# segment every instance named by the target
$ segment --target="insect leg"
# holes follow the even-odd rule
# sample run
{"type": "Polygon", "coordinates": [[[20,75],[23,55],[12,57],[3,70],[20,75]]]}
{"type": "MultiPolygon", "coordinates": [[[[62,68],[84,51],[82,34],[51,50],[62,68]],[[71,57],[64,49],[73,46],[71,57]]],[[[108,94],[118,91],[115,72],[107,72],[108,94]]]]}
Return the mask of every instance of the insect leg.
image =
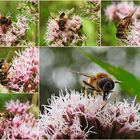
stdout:
{"type": "Polygon", "coordinates": [[[107,95],[108,97],[109,93],[103,93],[103,100],[106,101],[107,99],[107,95]]]}
{"type": "Polygon", "coordinates": [[[93,86],[87,82],[83,80],[82,82],[85,93],[86,96],[88,96],[88,90],[90,89],[91,90],[95,90],[94,86],[93,86]],[[89,87],[86,87],[87,86],[89,87]]]}
{"type": "Polygon", "coordinates": [[[88,90],[83,80],[82,82],[82,86],[84,90],[86,96],[88,96],[88,90]]]}
{"type": "Polygon", "coordinates": [[[90,87],[95,90],[95,87],[90,84],[87,82],[83,80],[83,82],[84,84],[89,86],[90,87]]]}

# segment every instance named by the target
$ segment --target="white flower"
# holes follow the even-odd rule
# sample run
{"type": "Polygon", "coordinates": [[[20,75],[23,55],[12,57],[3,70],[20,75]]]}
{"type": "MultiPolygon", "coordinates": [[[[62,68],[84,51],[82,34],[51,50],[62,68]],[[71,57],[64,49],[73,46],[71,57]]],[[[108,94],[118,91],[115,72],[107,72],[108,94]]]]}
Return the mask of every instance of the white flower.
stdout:
{"type": "Polygon", "coordinates": [[[41,119],[40,118],[41,131],[43,134],[42,138],[53,139],[76,139],[81,138],[79,139],[108,138],[135,138],[140,132],[140,114],[139,112],[140,108],[140,104],[135,104],[135,99],[132,103],[128,103],[126,100],[123,102],[117,102],[114,104],[107,103],[107,104],[102,100],[102,96],[98,95],[95,97],[91,96],[87,97],[82,93],[81,93],[74,91],[70,91],[70,94],[67,90],[65,95],[64,96],[62,91],[59,95],[59,97],[53,96],[52,97],[49,101],[49,105],[44,105],[44,113],[40,115],[41,119]]]}

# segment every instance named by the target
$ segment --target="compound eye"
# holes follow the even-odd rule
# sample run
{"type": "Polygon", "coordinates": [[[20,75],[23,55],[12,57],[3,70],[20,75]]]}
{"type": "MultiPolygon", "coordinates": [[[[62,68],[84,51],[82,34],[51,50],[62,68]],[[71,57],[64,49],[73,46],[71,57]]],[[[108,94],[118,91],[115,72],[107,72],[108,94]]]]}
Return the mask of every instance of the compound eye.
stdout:
{"type": "Polygon", "coordinates": [[[101,78],[103,79],[99,80],[98,84],[99,88],[103,89],[103,88],[105,84],[108,80],[108,78],[101,78]]]}
{"type": "Polygon", "coordinates": [[[108,92],[112,90],[114,87],[114,81],[113,84],[111,80],[109,81],[108,81],[104,84],[103,89],[104,92],[108,92]]]}
{"type": "Polygon", "coordinates": [[[108,78],[104,78],[100,80],[98,84],[99,88],[100,88],[105,92],[112,90],[114,88],[114,84],[113,80],[112,80],[108,78]]]}

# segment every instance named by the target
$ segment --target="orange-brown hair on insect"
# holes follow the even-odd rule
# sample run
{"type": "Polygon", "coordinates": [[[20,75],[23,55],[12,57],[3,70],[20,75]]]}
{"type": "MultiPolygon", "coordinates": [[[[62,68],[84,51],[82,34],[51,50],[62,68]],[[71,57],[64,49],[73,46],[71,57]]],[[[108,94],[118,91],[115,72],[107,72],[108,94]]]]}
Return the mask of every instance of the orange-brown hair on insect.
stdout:
{"type": "Polygon", "coordinates": [[[8,84],[9,80],[7,77],[10,66],[9,63],[5,62],[4,59],[1,59],[0,62],[0,84],[4,86],[6,86],[8,84]]]}
{"type": "Polygon", "coordinates": [[[120,83],[120,81],[116,81],[111,78],[111,76],[105,73],[98,73],[95,75],[84,74],[84,73],[72,71],[74,73],[85,76],[86,77],[88,77],[87,81],[84,80],[82,81],[83,87],[85,91],[85,95],[88,96],[89,92],[89,90],[92,90],[93,91],[93,95],[96,96],[96,94],[103,94],[103,100],[107,100],[107,98],[109,94],[110,93],[111,93],[115,86],[115,83],[120,83]]]}

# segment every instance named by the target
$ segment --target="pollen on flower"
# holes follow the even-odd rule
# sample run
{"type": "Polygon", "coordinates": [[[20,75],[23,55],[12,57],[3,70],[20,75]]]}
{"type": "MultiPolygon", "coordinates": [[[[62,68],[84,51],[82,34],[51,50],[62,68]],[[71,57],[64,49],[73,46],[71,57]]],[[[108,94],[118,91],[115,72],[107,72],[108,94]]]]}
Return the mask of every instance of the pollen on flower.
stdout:
{"type": "Polygon", "coordinates": [[[70,94],[67,90],[65,96],[62,91],[58,97],[52,96],[52,97],[49,101],[49,105],[44,105],[44,111],[40,116],[40,130],[43,134],[42,137],[48,139],[85,139],[114,138],[137,138],[137,137],[140,133],[140,114],[139,112],[140,108],[140,104],[136,104],[134,99],[133,103],[129,103],[126,99],[124,102],[116,102],[115,104],[107,103],[105,106],[105,102],[102,100],[102,96],[98,95],[95,97],[91,96],[87,97],[82,93],[81,93],[74,91],[70,91],[70,94]]]}
{"type": "Polygon", "coordinates": [[[46,43],[50,46],[55,47],[60,46],[58,47],[69,46],[78,46],[82,45],[85,41],[86,38],[85,37],[82,33],[81,31],[82,27],[82,21],[80,17],[81,16],[72,15],[73,10],[70,11],[66,10],[68,11],[63,11],[59,12],[59,15],[54,16],[52,15],[48,21],[47,26],[47,30],[44,39],[46,43]],[[63,13],[64,13],[64,15],[63,17],[59,16],[63,13]]]}
{"type": "Polygon", "coordinates": [[[8,73],[9,82],[8,85],[9,89],[13,90],[20,93],[34,93],[38,92],[39,78],[39,52],[38,48],[28,47],[30,48],[25,49],[25,50],[20,52],[16,52],[17,56],[14,58],[8,73]]]}

